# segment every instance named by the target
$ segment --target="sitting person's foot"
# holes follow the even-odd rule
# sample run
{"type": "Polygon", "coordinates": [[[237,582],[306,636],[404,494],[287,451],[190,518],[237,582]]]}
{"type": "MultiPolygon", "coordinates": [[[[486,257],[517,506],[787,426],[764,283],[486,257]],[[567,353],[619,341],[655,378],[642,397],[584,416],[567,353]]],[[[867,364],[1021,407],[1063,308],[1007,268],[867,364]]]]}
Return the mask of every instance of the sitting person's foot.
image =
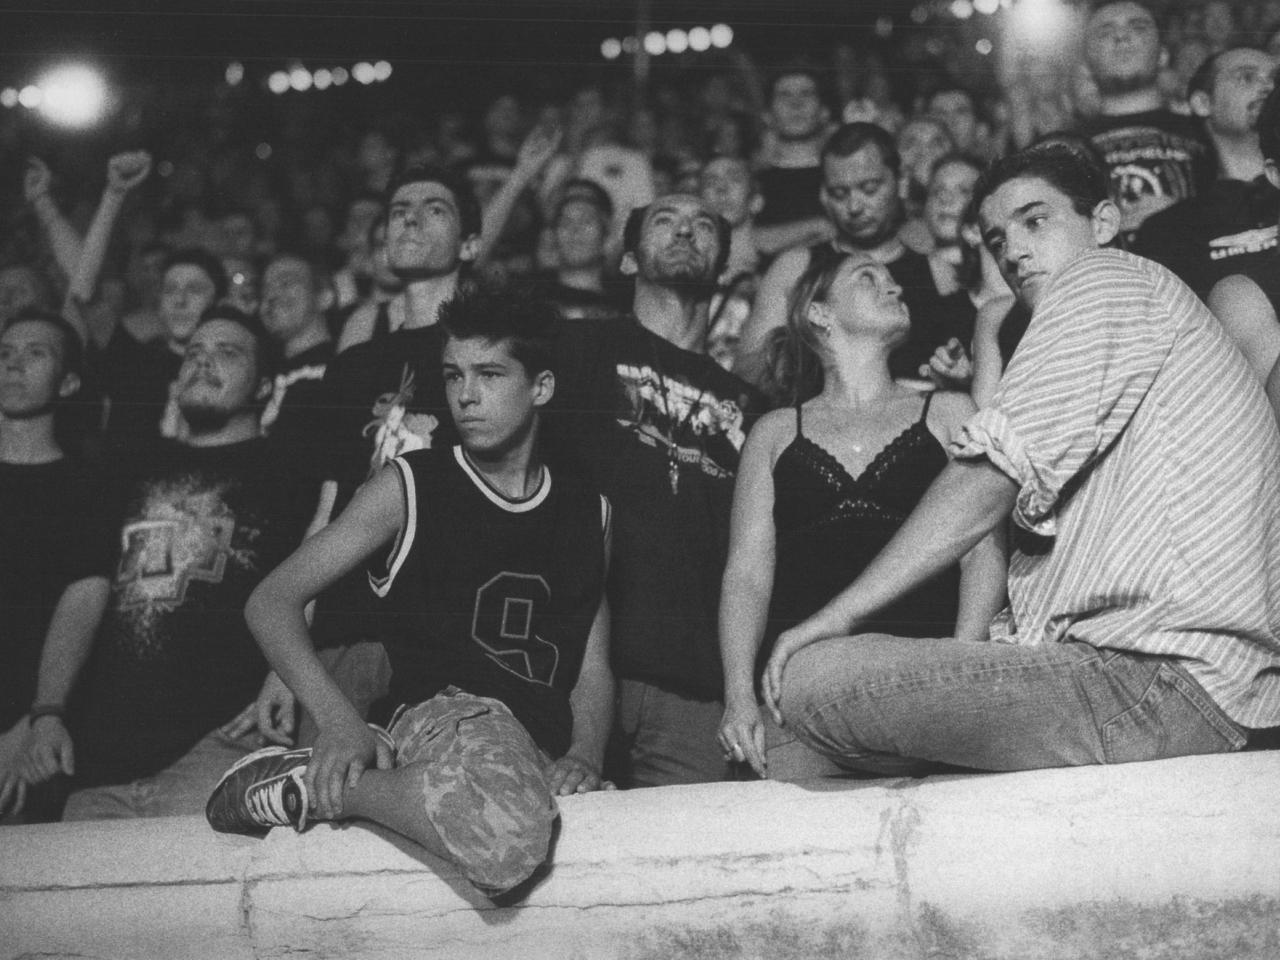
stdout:
{"type": "Polygon", "coordinates": [[[213,829],[220,832],[260,835],[276,826],[292,826],[299,832],[306,827],[309,809],[309,799],[303,780],[312,752],[310,748],[288,748],[281,746],[269,746],[243,757],[225,773],[215,788],[206,806],[206,817],[213,829]]]}

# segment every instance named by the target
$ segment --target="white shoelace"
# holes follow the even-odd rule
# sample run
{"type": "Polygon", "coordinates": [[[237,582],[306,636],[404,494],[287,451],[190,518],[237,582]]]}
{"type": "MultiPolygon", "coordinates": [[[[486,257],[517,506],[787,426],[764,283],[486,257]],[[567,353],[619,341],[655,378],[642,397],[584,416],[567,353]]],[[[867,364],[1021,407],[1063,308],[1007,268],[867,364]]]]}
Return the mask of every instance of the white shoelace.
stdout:
{"type": "Polygon", "coordinates": [[[294,826],[300,831],[305,828],[309,803],[302,777],[305,767],[296,769],[267,781],[254,784],[247,789],[245,799],[247,808],[255,821],[264,826],[294,826]],[[285,788],[291,780],[297,784],[301,808],[301,814],[296,825],[291,819],[285,807],[283,795],[285,788]]]}

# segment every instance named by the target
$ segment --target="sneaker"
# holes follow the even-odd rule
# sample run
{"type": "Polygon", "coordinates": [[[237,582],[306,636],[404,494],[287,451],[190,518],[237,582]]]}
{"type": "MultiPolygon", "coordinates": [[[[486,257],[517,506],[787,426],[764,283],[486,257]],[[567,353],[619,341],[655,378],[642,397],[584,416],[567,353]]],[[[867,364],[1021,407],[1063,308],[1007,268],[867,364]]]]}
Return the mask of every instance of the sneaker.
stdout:
{"type": "Polygon", "coordinates": [[[206,817],[212,828],[219,832],[261,835],[274,826],[292,826],[299,831],[305,830],[309,809],[309,800],[303,779],[312,752],[310,748],[291,749],[281,746],[269,746],[243,757],[225,773],[215,788],[206,806],[206,817]]]}

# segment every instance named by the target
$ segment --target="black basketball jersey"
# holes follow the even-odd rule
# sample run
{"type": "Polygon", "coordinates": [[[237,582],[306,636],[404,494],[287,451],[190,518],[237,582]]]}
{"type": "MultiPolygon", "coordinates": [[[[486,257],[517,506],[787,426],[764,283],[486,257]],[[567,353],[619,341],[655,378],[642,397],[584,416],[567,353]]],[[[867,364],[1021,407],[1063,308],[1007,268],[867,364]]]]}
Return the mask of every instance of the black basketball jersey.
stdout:
{"type": "Polygon", "coordinates": [[[394,459],[405,495],[406,521],[386,562],[370,569],[369,582],[379,597],[395,596],[401,608],[418,610],[420,622],[407,638],[386,643],[392,669],[391,694],[394,702],[419,703],[450,685],[504,702],[549,756],[560,757],[570,746],[573,720],[568,697],[578,678],[590,629],[603,593],[605,566],[604,547],[610,509],[607,499],[570,471],[545,469],[539,489],[528,499],[512,501],[491,487],[467,459],[460,445],[450,449],[414,451],[394,459]]]}

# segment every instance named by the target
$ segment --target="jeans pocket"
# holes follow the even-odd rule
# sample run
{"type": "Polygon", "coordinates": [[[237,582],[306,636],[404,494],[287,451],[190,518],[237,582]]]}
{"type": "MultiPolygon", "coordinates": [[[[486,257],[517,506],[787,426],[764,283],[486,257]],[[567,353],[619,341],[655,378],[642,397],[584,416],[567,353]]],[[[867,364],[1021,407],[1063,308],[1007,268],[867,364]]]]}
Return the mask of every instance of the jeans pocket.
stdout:
{"type": "Polygon", "coordinates": [[[1118,763],[1153,760],[1179,756],[1228,752],[1240,749],[1246,740],[1243,734],[1212,702],[1202,688],[1183,671],[1171,663],[1163,663],[1158,668],[1140,699],[1131,707],[1102,725],[1102,737],[1106,763],[1118,763]]]}

